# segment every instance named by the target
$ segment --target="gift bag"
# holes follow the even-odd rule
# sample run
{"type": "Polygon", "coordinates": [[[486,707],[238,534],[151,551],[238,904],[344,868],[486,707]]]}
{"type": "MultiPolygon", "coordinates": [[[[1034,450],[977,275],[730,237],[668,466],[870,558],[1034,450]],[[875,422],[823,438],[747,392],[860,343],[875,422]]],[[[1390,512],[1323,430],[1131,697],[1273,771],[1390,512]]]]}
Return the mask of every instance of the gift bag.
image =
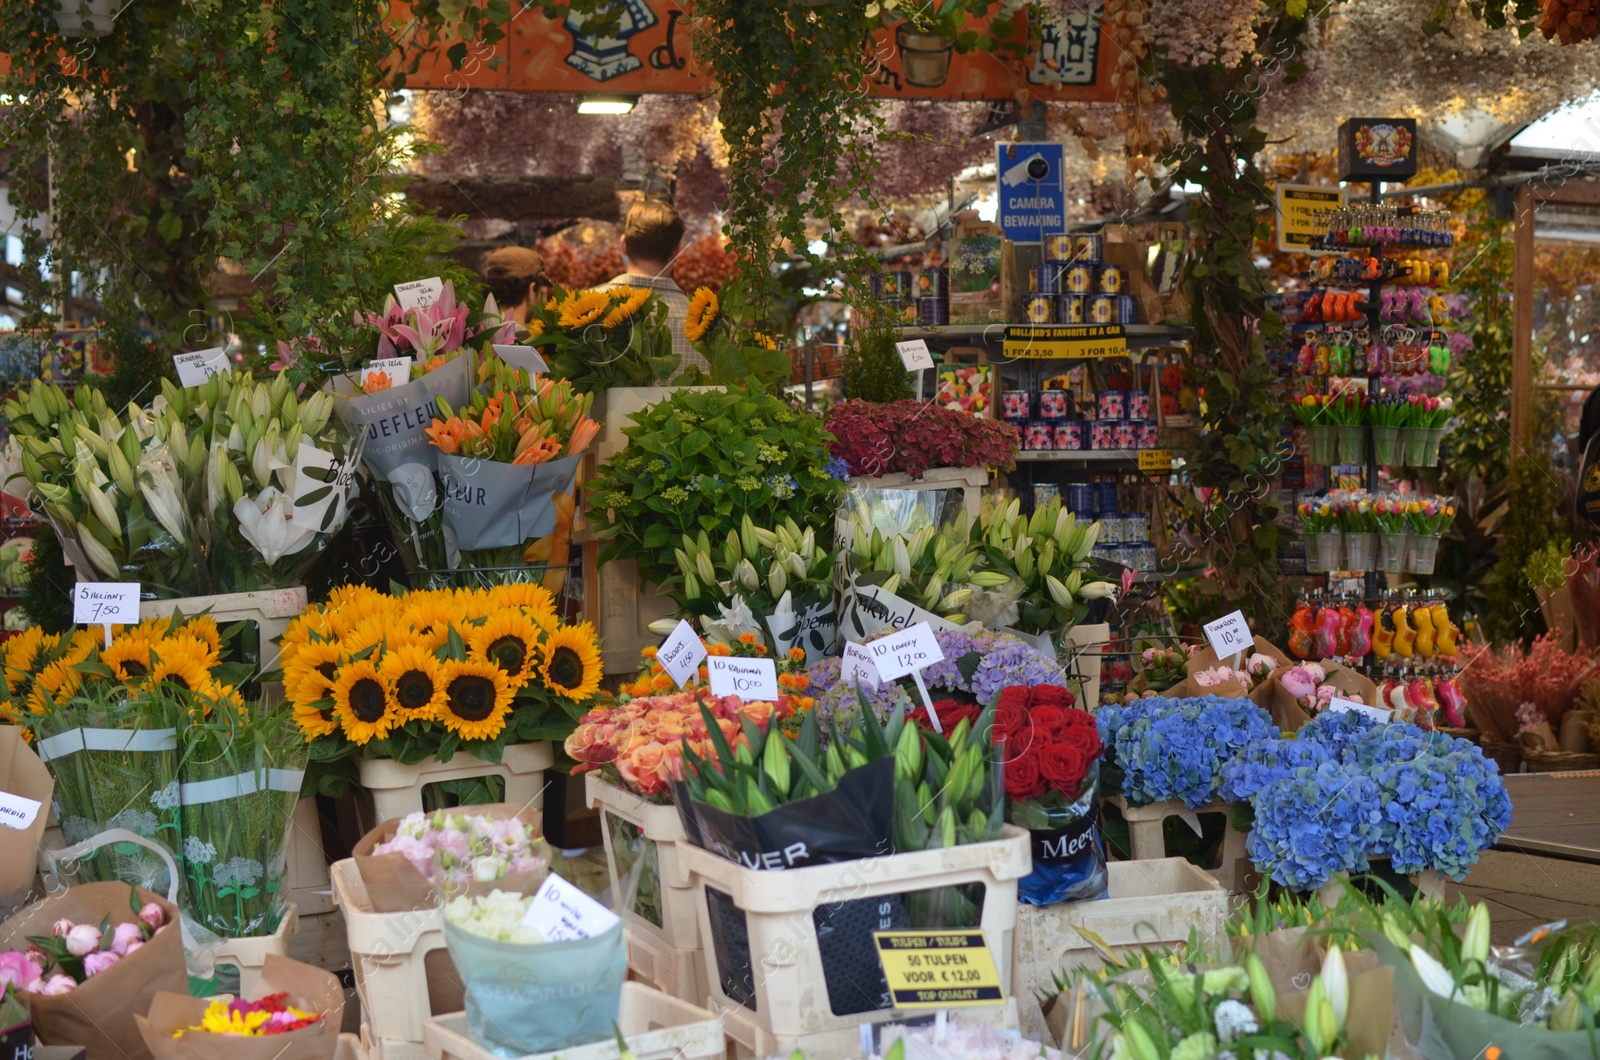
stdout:
{"type": "Polygon", "coordinates": [[[1080,793],[1071,803],[1063,806],[1043,806],[1036,802],[1013,803],[1007,815],[1011,823],[1028,829],[1031,837],[1032,871],[1019,882],[1018,899],[1022,903],[1038,906],[1108,897],[1108,875],[1103,844],[1099,832],[1098,766],[1086,778],[1080,793]]]}
{"type": "Polygon", "coordinates": [[[133,1018],[149,1054],[156,1060],[210,1060],[221,1055],[231,1060],[331,1060],[337,1050],[346,996],[335,974],[279,955],[267,955],[258,981],[244,996],[252,1002],[277,993],[286,993],[285,1003],[298,1010],[323,1016],[316,1024],[280,1034],[251,1037],[219,1035],[196,1030],[213,1000],[174,993],[157,993],[146,1015],[136,1014],[133,1018]]]}
{"type": "MultiPolygon", "coordinates": [[[[387,913],[431,909],[440,905],[441,893],[401,852],[373,854],[377,846],[394,838],[404,818],[393,818],[367,833],[353,848],[352,853],[374,912],[387,913]]],[[[470,881],[451,889],[447,897],[484,894],[497,890],[522,894],[533,894],[548,875],[548,866],[533,873],[506,876],[489,882],[470,881]]],[[[542,825],[542,811],[528,806],[501,803],[461,807],[447,812],[499,820],[516,819],[529,826],[538,834],[542,825]]]]}
{"type": "Polygon", "coordinates": [[[154,893],[120,883],[104,882],[79,885],[29,906],[0,925],[0,949],[23,950],[30,936],[50,936],[53,924],[60,919],[97,923],[108,916],[112,925],[134,922],[138,908],[130,903],[130,890],[137,894],[137,907],[154,901],[167,916],[167,923],[144,945],[99,974],[90,977],[71,992],[57,996],[27,995],[34,1032],[41,1045],[84,1045],[89,1060],[142,1060],[151,1056],[140,1035],[134,1014],[147,1011],[158,992],[187,993],[188,985],[178,906],[154,893]]]}
{"type": "MultiPolygon", "coordinates": [[[[45,829],[54,786],[50,772],[34,751],[24,742],[20,728],[0,725],[0,793],[4,793],[0,808],[0,909],[11,911],[25,900],[34,883],[37,859],[36,852],[45,829]]],[[[0,1049],[0,1058],[11,1055],[0,1049]]]]}

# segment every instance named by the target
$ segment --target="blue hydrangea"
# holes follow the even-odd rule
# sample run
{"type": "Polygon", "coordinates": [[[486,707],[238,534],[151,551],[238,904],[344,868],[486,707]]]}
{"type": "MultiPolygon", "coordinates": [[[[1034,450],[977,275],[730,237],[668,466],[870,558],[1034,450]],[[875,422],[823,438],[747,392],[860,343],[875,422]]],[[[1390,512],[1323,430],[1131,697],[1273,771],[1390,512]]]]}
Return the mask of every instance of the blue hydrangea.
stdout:
{"type": "Polygon", "coordinates": [[[837,480],[846,482],[850,481],[850,464],[841,457],[832,457],[827,462],[824,469],[827,475],[837,480]]]}
{"type": "Polygon", "coordinates": [[[1147,697],[1125,706],[1101,708],[1098,717],[1101,738],[1124,773],[1122,794],[1132,806],[1174,799],[1196,810],[1214,801],[1224,781],[1224,767],[1254,741],[1278,741],[1278,733],[1268,713],[1247,699],[1207,696],[1183,699],[1147,697]]]}
{"type": "Polygon", "coordinates": [[[1252,800],[1256,818],[1245,845],[1252,860],[1277,883],[1301,890],[1316,889],[1337,872],[1360,872],[1368,869],[1368,853],[1382,822],[1377,786],[1371,779],[1328,759],[1318,764],[1297,769],[1268,783],[1252,800]]]}
{"type": "Polygon", "coordinates": [[[1311,770],[1337,757],[1328,748],[1313,740],[1288,738],[1254,741],[1223,766],[1223,782],[1218,793],[1222,800],[1228,802],[1245,802],[1276,781],[1296,774],[1303,770],[1311,770]]]}

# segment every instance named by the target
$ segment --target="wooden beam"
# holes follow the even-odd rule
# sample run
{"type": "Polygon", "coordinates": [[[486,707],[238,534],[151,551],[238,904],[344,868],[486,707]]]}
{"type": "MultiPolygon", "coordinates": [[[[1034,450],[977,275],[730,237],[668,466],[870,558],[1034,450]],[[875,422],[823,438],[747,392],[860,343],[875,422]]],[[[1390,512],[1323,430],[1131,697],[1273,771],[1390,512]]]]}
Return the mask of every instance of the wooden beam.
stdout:
{"type": "Polygon", "coordinates": [[[407,197],[446,216],[463,215],[473,219],[507,220],[515,222],[582,218],[604,221],[620,220],[617,181],[607,177],[586,176],[564,177],[536,176],[479,176],[463,174],[426,174],[416,177],[403,187],[407,197]]]}
{"type": "Polygon", "coordinates": [[[1569,179],[1553,187],[1535,186],[1534,195],[1539,205],[1592,206],[1600,206],[1600,182],[1569,179]]]}
{"type": "Polygon", "coordinates": [[[1525,184],[1517,188],[1514,213],[1513,335],[1511,406],[1511,450],[1514,458],[1525,451],[1532,418],[1533,380],[1532,362],[1533,332],[1535,196],[1532,186],[1525,184]]]}

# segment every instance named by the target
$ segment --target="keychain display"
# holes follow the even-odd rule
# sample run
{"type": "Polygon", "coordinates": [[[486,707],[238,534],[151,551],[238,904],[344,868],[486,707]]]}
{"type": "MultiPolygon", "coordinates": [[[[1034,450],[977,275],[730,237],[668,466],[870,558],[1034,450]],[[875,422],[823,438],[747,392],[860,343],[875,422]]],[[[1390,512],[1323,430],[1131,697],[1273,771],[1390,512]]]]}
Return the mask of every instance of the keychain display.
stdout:
{"type": "Polygon", "coordinates": [[[1300,598],[1288,622],[1288,646],[1293,657],[1310,661],[1329,659],[1360,660],[1370,653],[1378,662],[1417,660],[1454,660],[1458,654],[1461,632],[1450,617],[1446,603],[1431,591],[1420,597],[1410,593],[1385,598],[1373,609],[1356,596],[1315,593],[1300,598]]]}
{"type": "Polygon", "coordinates": [[[1357,203],[1327,212],[1327,231],[1323,241],[1324,247],[1363,247],[1396,246],[1427,248],[1448,248],[1454,246],[1454,236],[1450,229],[1450,219],[1448,211],[1367,203],[1357,203]]]}

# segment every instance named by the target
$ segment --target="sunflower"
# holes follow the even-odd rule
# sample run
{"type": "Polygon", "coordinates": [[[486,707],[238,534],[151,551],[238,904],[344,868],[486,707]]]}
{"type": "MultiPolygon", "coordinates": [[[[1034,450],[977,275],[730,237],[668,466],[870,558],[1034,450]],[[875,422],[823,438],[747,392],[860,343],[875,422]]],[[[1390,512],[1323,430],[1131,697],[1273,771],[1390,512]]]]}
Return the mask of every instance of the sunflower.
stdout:
{"type": "Polygon", "coordinates": [[[755,332],[752,336],[753,341],[756,346],[769,350],[777,350],[777,340],[772,336],[762,332],[755,332]]]}
{"type": "Polygon", "coordinates": [[[69,667],[61,660],[56,660],[43,668],[38,674],[35,688],[30,696],[30,705],[34,713],[44,713],[46,705],[58,705],[70,699],[81,686],[82,675],[69,667]]]}
{"type": "Polygon", "coordinates": [[[144,679],[150,671],[153,639],[139,633],[128,633],[114,639],[111,647],[101,652],[100,661],[110,668],[118,680],[127,683],[135,683],[144,679]]]}
{"type": "Polygon", "coordinates": [[[559,306],[559,324],[566,329],[585,327],[599,320],[611,308],[611,296],[607,291],[595,290],[585,290],[571,293],[559,306]]]}
{"type": "Polygon", "coordinates": [[[554,611],[554,599],[551,592],[536,582],[524,582],[497,585],[487,590],[485,595],[492,608],[520,607],[533,611],[554,611]]]}
{"type": "Polygon", "coordinates": [[[339,724],[333,717],[331,709],[327,708],[319,709],[315,707],[296,704],[292,711],[293,719],[299,727],[307,742],[336,733],[340,730],[339,724]]]}
{"type": "Polygon", "coordinates": [[[202,615],[189,620],[180,632],[185,635],[199,639],[207,645],[213,657],[219,655],[222,641],[220,630],[215,620],[210,615],[202,615]]]}
{"type": "Polygon", "coordinates": [[[103,636],[98,629],[78,629],[73,632],[66,650],[61,657],[68,666],[75,666],[89,658],[92,653],[103,644],[103,636]]]}
{"type": "Polygon", "coordinates": [[[468,659],[464,661],[447,661],[440,665],[445,691],[445,701],[440,712],[440,719],[445,727],[463,740],[492,740],[500,734],[510,712],[513,694],[505,674],[497,665],[485,661],[468,659]]]}
{"type": "Polygon", "coordinates": [[[701,287],[696,289],[688,307],[684,328],[685,337],[691,341],[697,341],[704,337],[717,318],[720,310],[717,296],[710,288],[701,287]]]}
{"type": "Polygon", "coordinates": [[[409,644],[386,654],[380,664],[379,671],[400,711],[400,722],[411,720],[436,720],[444,703],[444,685],[439,664],[429,650],[419,645],[409,644]]]}
{"type": "Polygon", "coordinates": [[[615,328],[627,321],[645,305],[652,293],[649,289],[638,289],[623,287],[611,289],[614,296],[626,291],[631,293],[626,294],[605,317],[602,323],[605,328],[615,328]]]}
{"type": "Polygon", "coordinates": [[[369,658],[344,664],[333,687],[334,712],[345,735],[355,744],[364,745],[373,739],[383,737],[400,721],[397,706],[386,688],[376,665],[369,658]]]}
{"type": "Polygon", "coordinates": [[[41,627],[32,626],[6,641],[4,648],[4,664],[8,671],[13,670],[30,675],[35,669],[35,663],[41,653],[46,637],[41,627]]]}
{"type": "Polygon", "coordinates": [[[309,704],[328,696],[337,677],[339,668],[348,656],[338,641],[310,641],[297,650],[292,661],[284,666],[284,683],[286,692],[297,706],[309,704]]]}
{"type": "Polygon", "coordinates": [[[413,593],[407,600],[407,606],[401,616],[401,622],[410,626],[421,634],[447,628],[460,614],[449,594],[430,593],[425,595],[413,593]]]}
{"type": "Polygon", "coordinates": [[[518,609],[505,608],[490,615],[482,625],[471,631],[468,641],[473,657],[492,662],[501,668],[515,687],[519,688],[532,672],[536,661],[535,654],[541,631],[538,625],[518,609]]]}
{"type": "Polygon", "coordinates": [[[150,683],[154,685],[165,682],[202,695],[214,694],[215,686],[209,672],[210,653],[206,644],[196,637],[176,636],[159,641],[152,650],[153,663],[150,673],[150,683]]]}
{"type": "Polygon", "coordinates": [[[557,694],[579,702],[598,691],[601,675],[600,654],[594,630],[587,622],[576,626],[563,626],[549,632],[541,651],[544,662],[539,672],[546,685],[557,694]]]}
{"type": "Polygon", "coordinates": [[[368,615],[355,624],[341,639],[342,645],[347,652],[353,655],[369,648],[387,645],[393,620],[383,615],[368,615]]]}

